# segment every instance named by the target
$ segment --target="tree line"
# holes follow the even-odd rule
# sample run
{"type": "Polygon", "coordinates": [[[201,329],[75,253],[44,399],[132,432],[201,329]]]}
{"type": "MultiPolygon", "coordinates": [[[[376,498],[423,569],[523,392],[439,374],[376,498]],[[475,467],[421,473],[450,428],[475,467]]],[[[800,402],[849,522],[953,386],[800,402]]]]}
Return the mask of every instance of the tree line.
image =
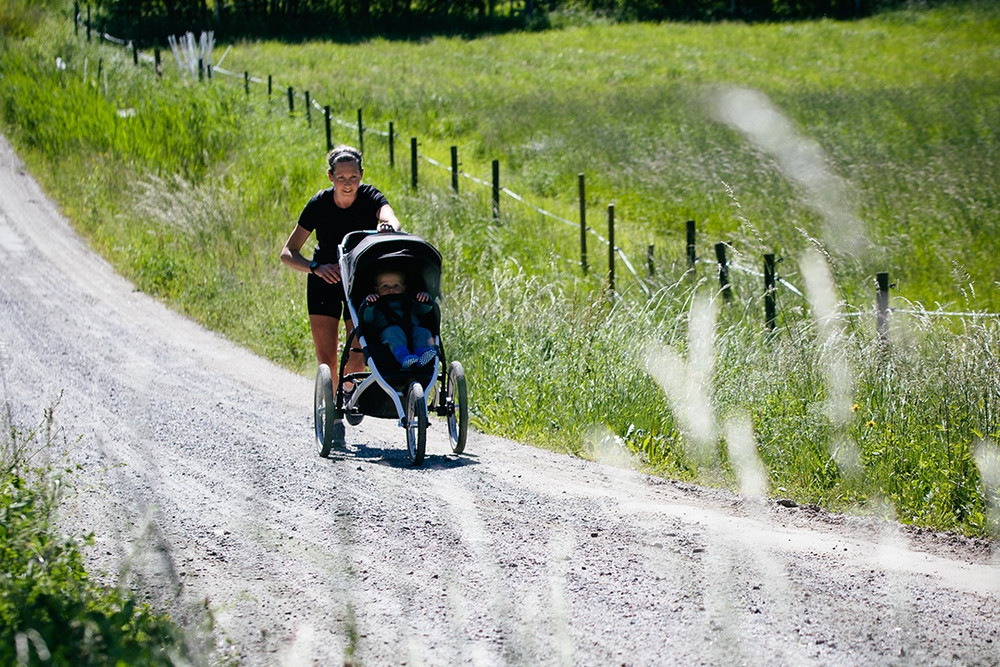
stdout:
{"type": "Polygon", "coordinates": [[[374,35],[404,37],[439,32],[474,33],[521,29],[546,29],[550,13],[562,11],[584,11],[623,21],[648,20],[708,21],[723,20],[769,21],[825,17],[841,19],[855,18],[904,4],[908,0],[94,0],[92,22],[103,31],[144,42],[162,42],[166,36],[190,31],[213,30],[221,38],[248,36],[299,38],[328,37],[340,39],[365,38],[374,35]]]}

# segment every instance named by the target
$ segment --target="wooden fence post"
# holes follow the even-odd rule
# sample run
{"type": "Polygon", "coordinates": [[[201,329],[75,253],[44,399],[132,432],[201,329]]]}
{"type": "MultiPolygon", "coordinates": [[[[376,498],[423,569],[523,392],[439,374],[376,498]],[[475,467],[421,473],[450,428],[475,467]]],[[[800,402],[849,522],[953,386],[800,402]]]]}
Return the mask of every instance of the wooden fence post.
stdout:
{"type": "Polygon", "coordinates": [[[250,89],[250,79],[248,71],[244,71],[244,80],[245,94],[249,97],[250,89]]]}
{"type": "Polygon", "coordinates": [[[272,95],[272,75],[268,73],[267,86],[267,92],[269,99],[272,95]]]}
{"type": "Polygon", "coordinates": [[[715,249],[717,258],[719,275],[720,289],[726,302],[731,301],[732,297],[728,275],[728,264],[726,256],[726,247],[725,243],[720,242],[715,244],[715,249]]]}
{"type": "Polygon", "coordinates": [[[876,306],[877,322],[877,333],[883,342],[888,342],[889,288],[890,288],[888,272],[881,272],[876,274],[877,284],[877,302],[876,306]]]}
{"type": "Polygon", "coordinates": [[[305,105],[307,124],[311,128],[311,100],[310,93],[307,89],[305,92],[305,105]]]}
{"type": "Polygon", "coordinates": [[[332,137],[330,107],[329,105],[324,105],[324,116],[326,140],[327,152],[333,149],[332,137]]]}
{"type": "Polygon", "coordinates": [[[697,261],[696,248],[696,226],[694,220],[688,220],[686,223],[686,248],[687,260],[689,268],[693,269],[697,261]]]}
{"type": "Polygon", "coordinates": [[[614,228],[614,204],[609,204],[608,209],[608,230],[609,260],[609,289],[612,294],[615,290],[615,251],[614,228]]]}
{"type": "Polygon", "coordinates": [[[500,215],[500,184],[499,161],[495,158],[492,162],[492,212],[494,220],[498,220],[500,215]]]}
{"type": "Polygon", "coordinates": [[[154,49],[154,54],[155,72],[158,79],[162,79],[162,68],[161,53],[158,47],[154,49]]]}
{"type": "Polygon", "coordinates": [[[394,144],[395,140],[394,129],[394,125],[392,121],[389,122],[388,139],[389,163],[391,168],[395,166],[394,151],[394,144]]]}
{"type": "Polygon", "coordinates": [[[579,203],[580,217],[580,237],[581,259],[582,272],[586,275],[588,272],[587,247],[586,230],[587,232],[586,215],[585,178],[584,173],[579,173],[578,178],[579,203]]]}
{"type": "Polygon", "coordinates": [[[457,194],[459,192],[458,171],[458,157],[457,146],[450,146],[451,160],[451,179],[453,191],[457,194]]]}
{"type": "Polygon", "coordinates": [[[74,0],[73,9],[74,37],[78,37],[79,31],[79,4],[78,0],[74,0]]]}
{"type": "Polygon", "coordinates": [[[290,114],[294,112],[294,96],[293,89],[290,85],[287,89],[287,95],[289,112],[290,114]]]}
{"type": "Polygon", "coordinates": [[[136,45],[133,40],[130,45],[131,45],[132,56],[134,66],[138,66],[139,62],[138,61],[138,50],[136,45]]]}
{"type": "Polygon", "coordinates": [[[764,254],[764,288],[765,324],[767,331],[773,331],[775,326],[776,310],[775,293],[775,258],[774,254],[764,254]]]}
{"type": "Polygon", "coordinates": [[[654,252],[655,247],[652,243],[647,246],[647,261],[648,275],[651,279],[655,275],[654,252]]]}
{"type": "Polygon", "coordinates": [[[417,189],[418,183],[418,167],[417,138],[412,136],[411,141],[411,186],[413,189],[417,189]]]}

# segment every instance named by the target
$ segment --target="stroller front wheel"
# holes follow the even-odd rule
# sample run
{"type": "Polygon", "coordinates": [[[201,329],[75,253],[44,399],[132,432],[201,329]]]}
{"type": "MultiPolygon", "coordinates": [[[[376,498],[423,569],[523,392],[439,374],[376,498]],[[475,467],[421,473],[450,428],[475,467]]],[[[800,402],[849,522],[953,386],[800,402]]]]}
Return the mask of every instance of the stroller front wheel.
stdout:
{"type": "Polygon", "coordinates": [[[407,392],[406,403],[406,432],[408,452],[412,466],[419,466],[423,463],[426,445],[426,434],[428,422],[428,410],[424,390],[421,384],[415,381],[410,384],[407,392]]]}
{"type": "Polygon", "coordinates": [[[447,422],[449,434],[452,445],[453,453],[460,454],[464,452],[467,437],[468,425],[468,402],[466,378],[462,364],[457,360],[450,363],[447,378],[447,397],[450,404],[447,407],[447,422]]]}

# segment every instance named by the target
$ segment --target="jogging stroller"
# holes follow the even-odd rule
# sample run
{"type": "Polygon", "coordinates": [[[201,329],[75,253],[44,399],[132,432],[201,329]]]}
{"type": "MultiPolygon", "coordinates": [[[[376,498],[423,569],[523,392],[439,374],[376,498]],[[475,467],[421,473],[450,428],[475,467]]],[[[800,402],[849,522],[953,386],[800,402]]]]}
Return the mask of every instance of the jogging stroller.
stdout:
{"type": "Polygon", "coordinates": [[[405,430],[408,454],[412,465],[419,466],[424,461],[429,411],[446,418],[452,451],[460,455],[465,449],[468,425],[467,385],[462,364],[458,360],[448,362],[440,335],[440,312],[436,303],[440,296],[441,256],[433,246],[417,236],[400,232],[392,233],[359,231],[347,234],[339,247],[341,278],[350,315],[355,327],[344,343],[336,376],[326,364],[319,365],[315,387],[315,434],[321,457],[327,457],[333,447],[343,447],[345,442],[344,418],[352,427],[360,424],[365,416],[396,419],[405,430]],[[376,274],[389,269],[402,273],[410,292],[427,291],[433,300],[433,324],[429,326],[437,353],[432,363],[404,369],[379,338],[380,331],[368,331],[359,316],[367,295],[372,293],[376,274]],[[356,340],[369,370],[345,375],[346,362],[356,340]],[[352,383],[351,392],[344,391],[344,383],[352,383]]]}

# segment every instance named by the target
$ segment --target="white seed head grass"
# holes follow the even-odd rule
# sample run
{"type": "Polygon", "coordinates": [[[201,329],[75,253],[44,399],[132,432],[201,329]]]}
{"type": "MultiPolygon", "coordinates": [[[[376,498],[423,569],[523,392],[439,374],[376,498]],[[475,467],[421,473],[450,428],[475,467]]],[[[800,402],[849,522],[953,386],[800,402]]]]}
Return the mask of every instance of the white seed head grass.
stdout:
{"type": "Polygon", "coordinates": [[[794,123],[780,112],[777,106],[762,92],[744,87],[724,87],[710,97],[710,111],[717,120],[737,130],[755,146],[775,159],[783,175],[801,188],[804,202],[822,216],[825,225],[823,237],[827,245],[848,254],[855,254],[869,247],[862,222],[852,213],[846,183],[832,170],[819,143],[800,134],[794,123]]]}

